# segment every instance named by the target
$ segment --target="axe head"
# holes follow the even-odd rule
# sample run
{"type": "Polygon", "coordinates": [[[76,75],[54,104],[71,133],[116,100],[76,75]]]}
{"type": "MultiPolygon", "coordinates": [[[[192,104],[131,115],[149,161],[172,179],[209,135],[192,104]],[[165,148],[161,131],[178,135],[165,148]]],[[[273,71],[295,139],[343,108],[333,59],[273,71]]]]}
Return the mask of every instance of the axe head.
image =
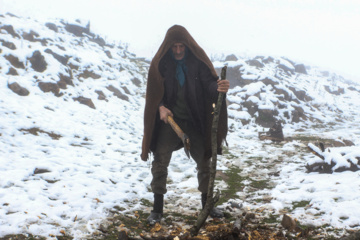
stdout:
{"type": "Polygon", "coordinates": [[[184,133],[182,139],[182,140],[184,146],[184,150],[189,159],[190,159],[190,140],[188,136],[184,133]]]}

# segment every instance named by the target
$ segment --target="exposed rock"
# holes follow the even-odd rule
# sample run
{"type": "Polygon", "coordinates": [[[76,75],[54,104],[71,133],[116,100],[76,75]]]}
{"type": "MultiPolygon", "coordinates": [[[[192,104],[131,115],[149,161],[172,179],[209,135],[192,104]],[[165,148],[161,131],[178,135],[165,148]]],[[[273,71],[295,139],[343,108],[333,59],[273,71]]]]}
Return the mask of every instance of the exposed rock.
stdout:
{"type": "Polygon", "coordinates": [[[255,102],[250,101],[246,101],[241,105],[246,108],[248,113],[252,116],[255,116],[253,115],[257,112],[258,108],[257,104],[253,103],[255,102]]]}
{"type": "Polygon", "coordinates": [[[108,50],[106,50],[105,53],[106,54],[108,58],[112,59],[113,58],[111,52],[108,50]]]}
{"type": "Polygon", "coordinates": [[[270,85],[275,86],[273,85],[278,85],[279,83],[272,79],[266,78],[260,81],[262,82],[266,85],[270,85]]]}
{"type": "Polygon", "coordinates": [[[4,56],[11,64],[13,66],[16,68],[18,68],[25,69],[25,68],[24,64],[20,61],[19,61],[18,57],[11,55],[7,55],[5,56],[4,56]]]}
{"type": "Polygon", "coordinates": [[[96,109],[94,104],[90,98],[87,98],[80,96],[81,97],[73,98],[74,100],[79,102],[80,103],[85,105],[91,108],[96,109]]]}
{"type": "Polygon", "coordinates": [[[332,91],[329,86],[324,86],[325,90],[330,93],[336,95],[340,95],[345,93],[344,88],[337,87],[337,90],[332,91]]]}
{"type": "Polygon", "coordinates": [[[89,40],[98,44],[99,46],[104,47],[106,44],[105,40],[102,38],[98,36],[94,37],[96,38],[90,38],[89,40]]]}
{"type": "Polygon", "coordinates": [[[60,73],[59,76],[60,79],[57,83],[60,88],[65,89],[67,88],[67,85],[75,86],[74,85],[71,77],[64,75],[60,73]]]}
{"type": "Polygon", "coordinates": [[[7,75],[11,75],[16,76],[18,75],[18,72],[16,71],[17,70],[12,67],[8,69],[10,70],[7,72],[7,75]]]}
{"type": "Polygon", "coordinates": [[[38,136],[39,133],[43,133],[46,134],[54,140],[57,140],[61,138],[62,136],[58,134],[56,134],[52,132],[45,131],[36,127],[31,127],[33,128],[25,129],[23,128],[18,130],[20,131],[32,134],[33,135],[38,136]]]}
{"type": "Polygon", "coordinates": [[[30,92],[25,88],[20,86],[17,82],[13,82],[15,83],[8,84],[8,88],[12,90],[15,93],[21,96],[28,96],[30,92]]]}
{"type": "Polygon", "coordinates": [[[274,90],[275,88],[275,92],[277,95],[281,95],[285,96],[283,98],[279,97],[278,98],[282,100],[291,101],[292,98],[288,91],[285,90],[281,88],[277,88],[275,85],[274,90]]]}
{"type": "Polygon", "coordinates": [[[50,82],[39,82],[38,85],[40,89],[44,92],[52,92],[55,96],[59,97],[62,95],[58,92],[60,92],[60,89],[58,85],[54,83],[50,82]]]}
{"type": "Polygon", "coordinates": [[[5,30],[11,35],[15,38],[15,37],[20,39],[20,37],[15,31],[12,25],[3,25],[5,26],[1,26],[0,29],[4,29],[5,30]]]}
{"type": "Polygon", "coordinates": [[[336,147],[352,146],[356,146],[355,145],[352,141],[344,139],[337,139],[335,140],[334,141],[333,146],[336,147]]]}
{"type": "Polygon", "coordinates": [[[263,58],[262,62],[267,64],[270,63],[274,62],[274,58],[270,57],[268,57],[264,59],[263,58]]]}
{"type": "Polygon", "coordinates": [[[307,74],[307,72],[304,64],[296,64],[295,67],[295,72],[305,74],[307,74]]]}
{"type": "Polygon", "coordinates": [[[51,172],[50,170],[42,168],[35,168],[33,175],[34,173],[34,175],[39,174],[41,174],[51,172]]]}
{"type": "Polygon", "coordinates": [[[306,92],[303,90],[297,90],[293,87],[289,87],[289,88],[295,95],[299,100],[304,101],[306,98],[306,92]]]}
{"type": "Polygon", "coordinates": [[[22,35],[23,39],[33,42],[37,41],[36,40],[36,37],[37,39],[40,35],[32,30],[28,33],[24,32],[22,35]]]}
{"type": "Polygon", "coordinates": [[[275,116],[279,115],[277,110],[265,109],[258,109],[258,116],[255,121],[257,124],[263,127],[269,128],[273,126],[276,122],[276,120],[275,116]]]}
{"type": "Polygon", "coordinates": [[[80,78],[81,78],[81,77],[86,79],[89,78],[97,79],[101,78],[101,76],[93,72],[94,71],[85,70],[85,71],[77,76],[80,78]]]}
{"type": "Polygon", "coordinates": [[[98,99],[101,100],[106,100],[107,101],[105,94],[104,95],[103,91],[99,90],[94,91],[98,94],[98,99]]]}
{"type": "Polygon", "coordinates": [[[294,74],[294,72],[295,72],[293,68],[290,68],[284,64],[278,64],[278,65],[277,67],[281,69],[286,73],[289,75],[294,74]]]}
{"type": "Polygon", "coordinates": [[[226,56],[225,61],[236,61],[239,59],[233,54],[226,56]]]}
{"type": "Polygon", "coordinates": [[[304,115],[304,111],[303,108],[296,106],[294,106],[294,110],[292,112],[292,122],[298,123],[299,122],[302,120],[306,120],[307,118],[305,114],[304,115]]]}
{"type": "Polygon", "coordinates": [[[247,64],[251,66],[253,66],[259,68],[263,68],[264,66],[264,64],[258,59],[254,59],[246,61],[247,64]]]}
{"type": "Polygon", "coordinates": [[[47,23],[44,25],[55,32],[58,32],[58,27],[53,23],[47,23]]]}
{"type": "Polygon", "coordinates": [[[67,65],[67,63],[70,58],[69,56],[63,56],[58,54],[54,52],[50,49],[46,49],[45,52],[50,54],[57,60],[64,65],[67,65]]]}
{"type": "Polygon", "coordinates": [[[65,26],[65,30],[69,32],[74,34],[75,36],[82,37],[83,35],[83,33],[90,34],[90,25],[88,24],[85,28],[81,26],[73,24],[66,24],[65,26]]]}
{"type": "Polygon", "coordinates": [[[123,100],[128,101],[129,99],[129,97],[121,92],[120,90],[116,88],[112,85],[111,85],[107,87],[108,90],[112,92],[113,92],[114,95],[119,98],[123,100]]]}
{"type": "Polygon", "coordinates": [[[36,71],[40,72],[44,72],[46,70],[47,66],[47,64],[44,57],[40,52],[41,51],[36,50],[33,54],[31,58],[29,58],[29,60],[31,63],[31,67],[36,71]]]}
{"type": "Polygon", "coordinates": [[[2,45],[12,50],[15,50],[16,49],[16,45],[14,43],[5,41],[5,40],[0,39],[0,42],[2,42],[2,45]]]}
{"type": "Polygon", "coordinates": [[[138,87],[142,86],[141,85],[141,81],[137,78],[135,77],[131,79],[132,83],[136,85],[138,87]]]}

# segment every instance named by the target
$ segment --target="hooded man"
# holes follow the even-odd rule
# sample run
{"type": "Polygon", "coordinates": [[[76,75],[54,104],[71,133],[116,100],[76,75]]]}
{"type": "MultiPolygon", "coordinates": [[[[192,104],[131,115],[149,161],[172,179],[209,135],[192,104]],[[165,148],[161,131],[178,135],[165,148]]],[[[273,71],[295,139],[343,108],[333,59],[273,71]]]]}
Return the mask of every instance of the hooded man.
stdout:
{"type": "MultiPolygon", "coordinates": [[[[167,171],[173,151],[180,149],[183,145],[182,141],[176,134],[168,123],[167,117],[172,116],[181,129],[189,136],[191,146],[190,153],[197,165],[199,190],[203,207],[205,206],[209,182],[211,150],[211,132],[213,105],[217,100],[219,92],[226,93],[229,88],[229,81],[219,79],[212,63],[205,52],[196,42],[185,28],[175,24],[167,32],[164,40],[152,61],[149,68],[144,116],[144,131],[141,159],[147,162],[150,151],[154,156],[151,169],[153,177],[151,187],[154,194],[154,206],[148,219],[149,224],[160,222],[163,215],[164,195],[167,191],[166,187],[167,171]]],[[[227,115],[226,104],[223,103],[219,118],[217,142],[218,152],[221,155],[221,145],[227,134],[227,115]]],[[[215,207],[209,215],[213,217],[223,217],[223,213],[215,207]]]]}

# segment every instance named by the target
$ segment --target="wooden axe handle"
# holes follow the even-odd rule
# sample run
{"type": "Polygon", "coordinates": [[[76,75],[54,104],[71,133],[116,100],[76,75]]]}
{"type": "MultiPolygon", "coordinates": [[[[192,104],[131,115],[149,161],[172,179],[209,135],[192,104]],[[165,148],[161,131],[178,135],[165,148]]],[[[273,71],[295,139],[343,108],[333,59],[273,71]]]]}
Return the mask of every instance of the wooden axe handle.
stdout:
{"type": "Polygon", "coordinates": [[[183,139],[184,135],[184,133],[174,120],[171,116],[168,116],[168,122],[176,133],[180,139],[183,139]]]}

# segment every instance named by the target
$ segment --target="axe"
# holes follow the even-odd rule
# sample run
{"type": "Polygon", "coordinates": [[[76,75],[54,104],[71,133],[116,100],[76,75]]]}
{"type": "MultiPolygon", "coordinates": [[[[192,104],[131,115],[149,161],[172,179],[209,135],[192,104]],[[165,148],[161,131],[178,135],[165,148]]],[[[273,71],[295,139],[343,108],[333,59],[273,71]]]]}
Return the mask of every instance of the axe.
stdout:
{"type": "Polygon", "coordinates": [[[190,140],[188,136],[184,133],[171,116],[168,116],[167,118],[168,122],[172,128],[176,133],[181,140],[182,140],[184,147],[185,152],[189,159],[190,157],[190,140]]]}

